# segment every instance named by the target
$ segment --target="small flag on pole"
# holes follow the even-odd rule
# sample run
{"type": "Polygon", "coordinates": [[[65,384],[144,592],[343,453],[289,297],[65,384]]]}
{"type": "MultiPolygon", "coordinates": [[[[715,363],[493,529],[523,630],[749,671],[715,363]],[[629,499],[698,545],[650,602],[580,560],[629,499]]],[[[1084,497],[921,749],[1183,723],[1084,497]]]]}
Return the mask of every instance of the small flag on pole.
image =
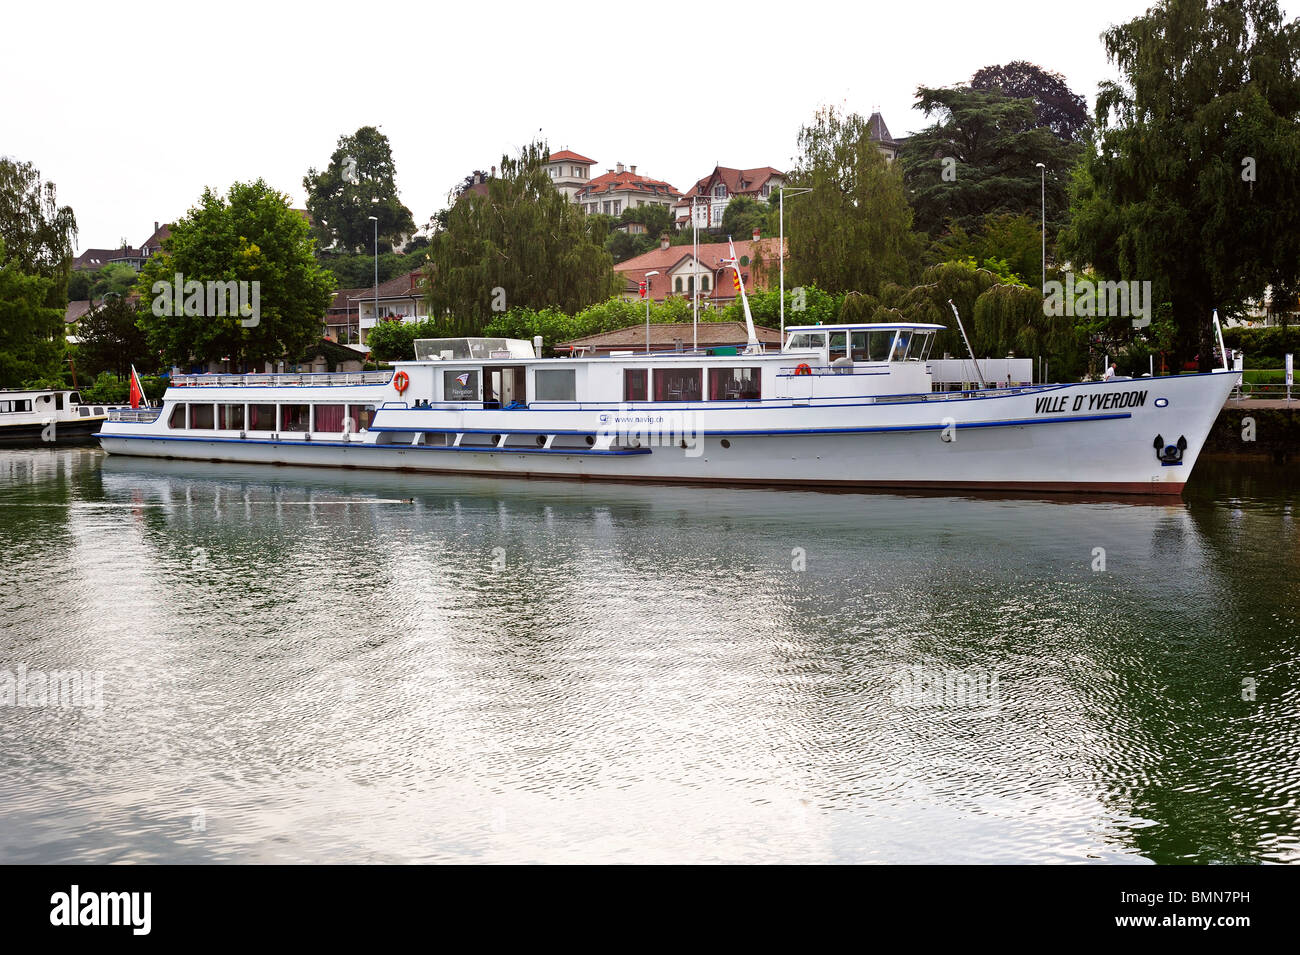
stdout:
{"type": "Polygon", "coordinates": [[[133,365],[132,364],[131,369],[130,392],[130,401],[132,409],[138,409],[145,401],[144,393],[142,383],[133,365]]]}

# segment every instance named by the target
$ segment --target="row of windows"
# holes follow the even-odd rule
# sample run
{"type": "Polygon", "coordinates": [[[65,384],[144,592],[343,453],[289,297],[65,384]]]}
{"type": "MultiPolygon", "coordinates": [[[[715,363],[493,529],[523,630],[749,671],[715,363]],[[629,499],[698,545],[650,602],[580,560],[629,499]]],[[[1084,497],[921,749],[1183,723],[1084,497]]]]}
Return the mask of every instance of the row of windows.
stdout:
{"type": "Polygon", "coordinates": [[[32,409],[32,403],[31,399],[15,399],[0,401],[0,413],[23,412],[30,412],[32,409]]]}
{"type": "MultiPolygon", "coordinates": [[[[908,331],[874,330],[873,331],[829,332],[829,362],[848,357],[855,362],[877,362],[915,360],[926,360],[934,337],[930,332],[913,333],[908,331]]],[[[789,340],[789,350],[819,349],[828,346],[827,333],[823,332],[794,333],[789,340]]]]}
{"type": "MultiPolygon", "coordinates": [[[[687,276],[684,282],[683,277],[679,276],[674,278],[674,292],[690,294],[694,292],[694,276],[687,276]]],[[[702,292],[710,292],[710,276],[703,273],[700,277],[700,286],[702,292]]]]}
{"type": "MultiPolygon", "coordinates": [[[[653,401],[699,401],[704,399],[704,368],[663,368],[655,369],[624,369],[624,401],[648,401],[653,386],[653,401]]],[[[761,377],[759,368],[751,367],[708,368],[708,400],[757,400],[761,398],[761,377]]]]}
{"type": "Polygon", "coordinates": [[[170,429],[287,432],[355,433],[369,427],[376,408],[372,405],[316,404],[281,404],[204,403],[187,402],[174,405],[167,420],[170,429]]]}

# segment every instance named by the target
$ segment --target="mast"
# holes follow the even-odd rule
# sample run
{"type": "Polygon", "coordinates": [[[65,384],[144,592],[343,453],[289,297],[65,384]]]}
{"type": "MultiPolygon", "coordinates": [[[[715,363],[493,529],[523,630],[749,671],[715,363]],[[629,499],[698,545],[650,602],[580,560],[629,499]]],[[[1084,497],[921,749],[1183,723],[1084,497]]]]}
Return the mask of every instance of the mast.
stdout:
{"type": "Polygon", "coordinates": [[[981,388],[986,387],[986,382],[979,367],[977,359],[972,349],[961,319],[957,309],[953,301],[949,298],[948,303],[955,316],[964,342],[971,357],[977,377],[979,378],[981,388]]]}
{"type": "Polygon", "coordinates": [[[742,304],[748,339],[744,354],[756,354],[761,352],[761,346],[757,338],[756,332],[747,298],[733,241],[730,235],[728,239],[730,258],[726,262],[735,271],[735,287],[739,294],[742,304]]]}

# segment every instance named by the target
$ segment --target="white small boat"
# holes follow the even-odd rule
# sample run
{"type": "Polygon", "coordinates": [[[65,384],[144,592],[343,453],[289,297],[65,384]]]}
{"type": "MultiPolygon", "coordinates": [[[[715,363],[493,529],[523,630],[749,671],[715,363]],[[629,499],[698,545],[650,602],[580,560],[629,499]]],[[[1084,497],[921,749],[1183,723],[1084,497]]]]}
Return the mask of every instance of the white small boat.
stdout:
{"type": "Polygon", "coordinates": [[[113,406],[100,404],[83,404],[80,393],[74,390],[1,390],[0,395],[0,443],[9,444],[57,443],[75,440],[92,440],[105,422],[113,406]]]}
{"type": "Polygon", "coordinates": [[[418,341],[415,360],[396,363],[393,371],[318,375],[175,375],[159,409],[114,412],[98,435],[109,453],[164,458],[601,480],[840,488],[868,487],[1059,491],[1177,495],[1183,488],[1220,410],[1241,374],[1230,372],[1066,384],[1031,384],[957,391],[937,390],[928,352],[941,325],[893,323],[793,327],[779,352],[762,352],[756,342],[739,354],[663,353],[544,359],[529,341],[474,338],[418,341]]]}

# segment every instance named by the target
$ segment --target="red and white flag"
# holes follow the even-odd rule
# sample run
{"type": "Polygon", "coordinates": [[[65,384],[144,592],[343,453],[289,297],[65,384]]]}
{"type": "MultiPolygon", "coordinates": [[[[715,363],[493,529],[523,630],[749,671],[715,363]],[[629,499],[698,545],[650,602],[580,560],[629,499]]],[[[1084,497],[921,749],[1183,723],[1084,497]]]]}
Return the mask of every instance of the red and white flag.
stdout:
{"type": "Polygon", "coordinates": [[[133,365],[132,364],[131,369],[130,392],[130,401],[132,409],[138,409],[141,405],[145,403],[145,398],[142,383],[133,365]]]}

